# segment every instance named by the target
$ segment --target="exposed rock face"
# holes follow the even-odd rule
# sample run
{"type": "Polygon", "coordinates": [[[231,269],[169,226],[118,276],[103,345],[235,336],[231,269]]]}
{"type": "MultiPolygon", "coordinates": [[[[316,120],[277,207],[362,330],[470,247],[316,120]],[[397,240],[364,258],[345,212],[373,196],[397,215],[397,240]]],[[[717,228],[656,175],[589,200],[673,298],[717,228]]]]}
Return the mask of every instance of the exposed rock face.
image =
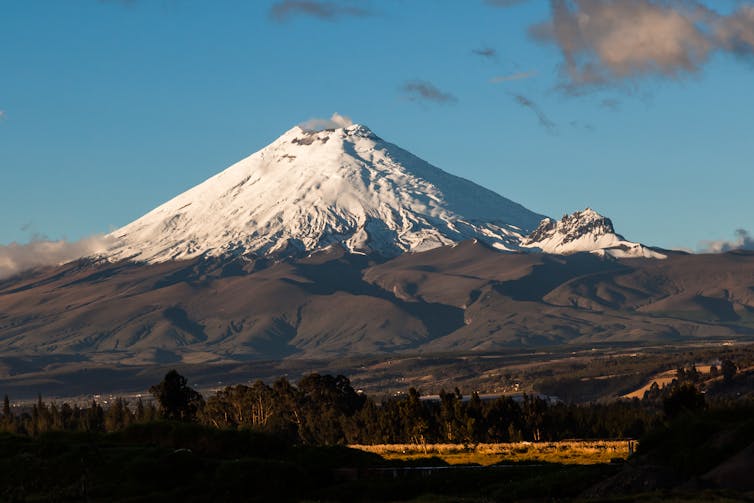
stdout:
{"type": "Polygon", "coordinates": [[[565,215],[559,222],[546,217],[533,232],[522,240],[522,247],[531,250],[554,254],[567,254],[579,252],[591,252],[600,255],[607,255],[618,258],[633,258],[637,257],[652,258],[663,258],[667,256],[638,243],[628,241],[616,232],[610,219],[589,208],[582,211],[578,211],[570,215],[565,215]]]}

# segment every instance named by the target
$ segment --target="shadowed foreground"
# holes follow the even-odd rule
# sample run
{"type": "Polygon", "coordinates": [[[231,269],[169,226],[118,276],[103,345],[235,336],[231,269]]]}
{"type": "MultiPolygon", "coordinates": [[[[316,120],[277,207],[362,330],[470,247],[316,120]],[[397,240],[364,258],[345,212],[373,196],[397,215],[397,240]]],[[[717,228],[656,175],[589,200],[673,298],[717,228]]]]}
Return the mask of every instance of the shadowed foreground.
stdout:
{"type": "Polygon", "coordinates": [[[132,425],[121,432],[108,434],[55,432],[33,438],[0,434],[0,484],[2,501],[310,501],[462,501],[467,502],[526,501],[751,501],[754,489],[749,479],[754,431],[750,407],[734,406],[728,409],[682,415],[643,438],[640,451],[627,462],[587,465],[566,465],[553,463],[451,466],[436,457],[391,462],[373,453],[336,446],[305,447],[276,436],[244,430],[220,430],[187,423],[161,422],[132,425]]]}
{"type": "Polygon", "coordinates": [[[475,501],[486,493],[499,502],[524,497],[537,498],[577,496],[578,492],[618,471],[616,466],[598,465],[588,467],[555,465],[461,468],[453,468],[436,459],[425,459],[420,462],[437,468],[430,470],[411,469],[408,463],[387,461],[374,454],[342,447],[299,447],[287,444],[276,437],[243,431],[224,431],[177,423],[154,423],[132,427],[118,434],[99,435],[63,433],[49,434],[33,439],[6,435],[0,436],[0,448],[4,454],[0,462],[0,483],[3,501],[298,501],[304,499],[324,501],[385,501],[408,500],[440,494],[475,501]]]}

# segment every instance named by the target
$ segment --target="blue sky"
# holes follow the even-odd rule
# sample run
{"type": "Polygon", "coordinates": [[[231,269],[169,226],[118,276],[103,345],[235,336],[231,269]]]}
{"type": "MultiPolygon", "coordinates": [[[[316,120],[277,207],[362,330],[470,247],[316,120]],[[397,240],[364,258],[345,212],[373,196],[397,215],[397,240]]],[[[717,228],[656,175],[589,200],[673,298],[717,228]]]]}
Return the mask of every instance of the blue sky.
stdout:
{"type": "MultiPolygon", "coordinates": [[[[75,240],[121,226],[267,144],[298,122],[339,112],[445,170],[473,180],[536,211],[556,217],[589,206],[612,218],[618,231],[630,239],[664,247],[698,249],[701,242],[732,239],[735,228],[753,229],[754,89],[754,9],[749,2],[717,0],[693,33],[652,0],[618,0],[625,8],[613,39],[580,32],[574,50],[572,33],[553,30],[586,13],[595,24],[604,14],[605,0],[567,2],[478,0],[199,1],[195,0],[0,0],[3,25],[0,35],[0,245],[42,237],[75,240]],[[631,47],[634,33],[665,40],[663,29],[683,41],[683,47],[631,47]],[[631,17],[645,12],[656,16],[643,24],[631,17]]],[[[705,4],[688,0],[701,12],[705,4]]]]}

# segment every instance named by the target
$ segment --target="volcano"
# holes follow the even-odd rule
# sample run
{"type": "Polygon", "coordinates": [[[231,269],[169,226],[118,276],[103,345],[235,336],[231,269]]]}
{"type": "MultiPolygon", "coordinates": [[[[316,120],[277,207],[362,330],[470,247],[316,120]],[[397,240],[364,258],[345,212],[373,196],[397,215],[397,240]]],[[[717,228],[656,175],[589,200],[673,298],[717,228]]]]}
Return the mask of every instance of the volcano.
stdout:
{"type": "Polygon", "coordinates": [[[352,125],[344,128],[316,131],[294,127],[271,144],[113,233],[120,244],[109,256],[116,259],[131,258],[151,263],[202,256],[244,255],[263,256],[301,256],[337,243],[352,253],[377,253],[388,258],[407,252],[417,252],[470,239],[477,239],[499,250],[518,251],[521,240],[536,227],[544,217],[479,185],[445,172],[377,136],[363,125],[352,125]]]}

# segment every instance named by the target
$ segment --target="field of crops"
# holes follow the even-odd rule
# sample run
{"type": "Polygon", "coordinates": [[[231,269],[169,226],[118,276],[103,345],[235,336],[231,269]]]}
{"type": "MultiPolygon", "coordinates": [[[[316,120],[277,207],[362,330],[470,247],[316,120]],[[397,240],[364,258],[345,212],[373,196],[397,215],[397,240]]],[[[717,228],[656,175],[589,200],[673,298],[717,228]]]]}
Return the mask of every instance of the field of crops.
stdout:
{"type": "Polygon", "coordinates": [[[533,462],[571,464],[591,464],[608,463],[617,459],[626,459],[630,452],[629,441],[636,447],[636,441],[617,440],[613,441],[572,441],[550,442],[527,442],[467,445],[457,444],[393,444],[371,445],[351,445],[350,447],[378,454],[386,459],[415,460],[434,457],[439,458],[450,464],[469,464],[490,465],[500,463],[510,463],[533,462]]]}

